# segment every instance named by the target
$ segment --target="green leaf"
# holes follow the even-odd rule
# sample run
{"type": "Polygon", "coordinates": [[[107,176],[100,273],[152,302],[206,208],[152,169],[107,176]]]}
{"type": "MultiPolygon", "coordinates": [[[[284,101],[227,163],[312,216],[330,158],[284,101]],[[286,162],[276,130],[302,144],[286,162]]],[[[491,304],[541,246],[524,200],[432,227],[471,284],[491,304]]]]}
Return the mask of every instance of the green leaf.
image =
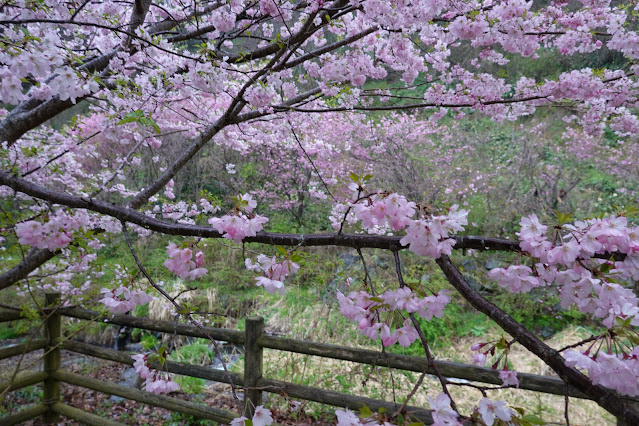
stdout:
{"type": "Polygon", "coordinates": [[[374,414],[370,408],[366,406],[364,406],[360,408],[360,417],[364,418],[368,418],[372,416],[374,414]]]}
{"type": "Polygon", "coordinates": [[[287,256],[288,255],[287,250],[283,247],[279,245],[276,245],[275,247],[278,253],[283,256],[287,256]]]}
{"type": "Polygon", "coordinates": [[[351,171],[349,175],[351,179],[352,180],[358,184],[360,183],[360,179],[358,175],[352,172],[351,171]]]}
{"type": "Polygon", "coordinates": [[[498,350],[499,349],[503,350],[508,348],[507,342],[506,342],[505,338],[502,337],[498,343],[497,342],[495,346],[498,350]]]}
{"type": "Polygon", "coordinates": [[[533,425],[543,425],[547,423],[542,420],[542,419],[534,415],[530,414],[521,418],[523,421],[533,425]]]}
{"type": "Polygon", "coordinates": [[[572,213],[564,213],[559,211],[558,210],[556,214],[557,216],[558,225],[561,226],[572,221],[573,217],[572,213]]]}
{"type": "Polygon", "coordinates": [[[152,127],[158,134],[162,132],[159,127],[155,121],[150,115],[146,115],[142,110],[136,110],[126,114],[122,119],[117,122],[117,125],[121,125],[131,123],[136,123],[146,127],[152,127]]]}

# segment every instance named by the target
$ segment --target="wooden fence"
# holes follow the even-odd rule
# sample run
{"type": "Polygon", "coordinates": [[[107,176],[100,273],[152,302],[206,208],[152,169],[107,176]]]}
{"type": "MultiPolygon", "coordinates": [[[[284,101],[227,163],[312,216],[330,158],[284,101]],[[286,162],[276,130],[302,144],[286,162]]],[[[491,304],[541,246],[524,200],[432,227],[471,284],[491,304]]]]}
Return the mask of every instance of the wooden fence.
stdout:
{"type": "MultiPolygon", "coordinates": [[[[272,336],[264,334],[264,318],[254,317],[247,318],[244,332],[226,329],[204,327],[205,334],[196,326],[123,315],[104,315],[98,312],[77,307],[65,308],[59,306],[59,294],[46,294],[45,325],[45,338],[0,349],[0,360],[44,349],[43,371],[21,375],[16,379],[0,384],[0,392],[15,390],[43,382],[43,396],[40,404],[0,418],[0,425],[12,425],[43,415],[46,422],[54,423],[62,416],[92,425],[119,425],[123,424],[77,409],[60,401],[60,382],[93,390],[204,419],[226,424],[240,415],[231,411],[94,379],[62,370],[60,366],[60,349],[133,366],[134,361],[128,353],[70,340],[62,337],[62,316],[90,321],[94,321],[175,335],[214,339],[244,346],[244,373],[227,372],[178,362],[166,361],[161,369],[172,373],[224,383],[232,383],[245,390],[245,407],[250,413],[255,406],[262,405],[262,391],[310,401],[357,410],[365,406],[374,411],[383,408],[393,413],[401,406],[395,403],[290,383],[263,377],[263,349],[266,348],[415,372],[434,373],[425,359],[272,336]]],[[[443,376],[489,384],[501,385],[498,371],[478,366],[436,360],[437,368],[443,376]]],[[[544,393],[588,399],[585,395],[556,378],[518,372],[520,388],[544,393]]],[[[407,406],[404,414],[427,424],[433,423],[429,409],[407,406]]],[[[0,323],[21,319],[19,312],[0,312],[0,323]]]]}

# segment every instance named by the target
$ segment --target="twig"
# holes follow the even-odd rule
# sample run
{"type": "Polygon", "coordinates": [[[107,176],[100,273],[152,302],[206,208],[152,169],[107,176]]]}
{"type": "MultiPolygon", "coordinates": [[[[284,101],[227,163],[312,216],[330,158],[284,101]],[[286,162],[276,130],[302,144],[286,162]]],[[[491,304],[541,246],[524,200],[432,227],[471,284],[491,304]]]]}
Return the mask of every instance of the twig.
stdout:
{"type": "Polygon", "coordinates": [[[400,408],[396,410],[394,414],[390,417],[392,418],[396,418],[400,413],[404,411],[409,401],[415,394],[421,385],[427,373],[425,370],[424,372],[422,372],[418,380],[411,391],[407,396],[406,399],[400,408]]]}
{"type": "Polygon", "coordinates": [[[287,121],[290,127],[292,133],[298,145],[312,166],[315,172],[322,183],[326,190],[333,200],[337,203],[337,199],[335,198],[322,177],[319,171],[315,165],[312,159],[303,146],[294,129],[292,124],[287,117],[287,121]]]}
{"type": "Polygon", "coordinates": [[[367,266],[366,262],[362,253],[361,248],[357,248],[357,252],[362,262],[365,274],[364,279],[364,283],[366,287],[370,287],[373,294],[374,296],[374,290],[372,286],[371,279],[367,266]]]}
{"type": "MultiPolygon", "coordinates": [[[[413,313],[409,313],[409,317],[419,336],[427,358],[429,365],[439,380],[443,391],[451,400],[451,408],[459,413],[454,400],[447,387],[447,380],[441,373],[434,362],[434,358],[430,350],[427,340],[424,335],[420,325],[413,313]]],[[[396,269],[399,282],[401,289],[405,286],[401,269],[400,257],[398,251],[393,251],[396,269]]]]}
{"type": "Polygon", "coordinates": [[[591,335],[590,337],[579,342],[569,345],[566,346],[558,350],[558,352],[562,352],[568,349],[574,348],[598,339],[602,337],[603,336],[599,336],[591,335]]]}
{"type": "Polygon", "coordinates": [[[194,320],[190,314],[185,312],[179,303],[173,298],[153,280],[139,260],[137,255],[131,243],[127,228],[126,223],[122,221],[122,228],[125,238],[128,247],[139,269],[154,288],[175,307],[178,313],[182,313],[187,319],[190,322],[194,325],[212,342],[217,355],[221,361],[223,369],[229,384],[230,384],[234,402],[239,409],[243,411],[242,406],[236,393],[236,387],[233,382],[227,367],[219,344],[203,327],[199,322],[194,320]]]}

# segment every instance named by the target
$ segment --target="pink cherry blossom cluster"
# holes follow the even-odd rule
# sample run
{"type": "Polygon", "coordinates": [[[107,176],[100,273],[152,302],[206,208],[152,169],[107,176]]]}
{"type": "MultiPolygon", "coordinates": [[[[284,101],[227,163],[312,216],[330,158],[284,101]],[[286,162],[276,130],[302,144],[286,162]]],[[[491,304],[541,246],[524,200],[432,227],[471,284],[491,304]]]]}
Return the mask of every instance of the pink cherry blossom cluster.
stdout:
{"type": "Polygon", "coordinates": [[[497,281],[500,286],[506,288],[513,293],[528,292],[533,288],[543,286],[544,282],[533,275],[532,269],[524,265],[510,265],[506,268],[494,268],[489,272],[489,276],[493,279],[497,281]]]}
{"type": "Polygon", "coordinates": [[[445,215],[434,215],[427,219],[412,220],[406,230],[406,234],[400,241],[402,245],[409,245],[409,250],[418,255],[430,257],[435,259],[439,258],[443,254],[450,255],[455,244],[455,240],[450,237],[458,232],[463,231],[468,222],[467,217],[469,212],[463,209],[459,209],[458,205],[453,205],[445,215]]]}
{"type": "Polygon", "coordinates": [[[618,354],[606,352],[601,350],[597,353],[593,355],[590,354],[593,344],[589,349],[584,352],[569,350],[564,352],[564,356],[566,361],[566,365],[588,371],[588,375],[594,385],[601,385],[615,390],[621,394],[632,396],[639,396],[639,348],[634,348],[630,353],[624,354],[618,354]]]}
{"type": "Polygon", "coordinates": [[[169,393],[179,390],[179,385],[175,382],[166,374],[154,369],[151,369],[148,364],[149,360],[149,354],[137,354],[131,356],[135,361],[133,365],[140,378],[145,379],[144,385],[144,389],[148,392],[159,394],[169,393]]]}
{"type": "MultiPolygon", "coordinates": [[[[495,422],[498,419],[507,424],[517,415],[516,411],[508,407],[505,401],[501,400],[495,401],[485,397],[480,400],[473,414],[473,418],[480,421],[487,426],[492,426],[495,422]]],[[[438,426],[461,426],[462,424],[459,419],[459,415],[455,410],[451,408],[451,400],[449,396],[444,393],[440,393],[434,400],[431,396],[428,398],[434,421],[433,425],[438,426]]]]}
{"type": "Polygon", "coordinates": [[[471,351],[478,352],[473,355],[473,363],[479,365],[484,366],[487,360],[488,356],[493,356],[497,355],[497,359],[491,366],[492,369],[497,369],[501,363],[503,369],[499,372],[499,376],[502,381],[503,386],[510,386],[519,387],[519,383],[516,371],[510,370],[508,366],[508,355],[510,347],[514,342],[508,342],[504,338],[492,342],[478,343],[471,345],[471,351]]]}
{"type": "Polygon", "coordinates": [[[257,205],[257,203],[250,194],[243,194],[236,199],[237,203],[235,214],[222,216],[221,218],[211,218],[208,222],[219,232],[226,238],[236,242],[241,243],[244,238],[250,236],[254,236],[262,230],[264,224],[268,222],[268,218],[258,215],[252,214],[252,212],[257,205]]]}
{"type": "MultiPolygon", "coordinates": [[[[639,326],[639,300],[632,290],[622,286],[624,282],[639,278],[639,227],[630,226],[624,216],[613,216],[576,222],[554,228],[552,241],[546,234],[548,227],[541,224],[535,214],[521,219],[520,248],[535,261],[531,267],[518,264],[491,270],[490,275],[503,287],[513,292],[524,292],[540,286],[557,285],[562,307],[576,306],[580,311],[600,320],[611,332],[597,338],[586,352],[568,351],[564,354],[568,365],[587,370],[593,382],[632,396],[639,395],[639,350],[634,343],[635,338],[627,337],[634,333],[634,327],[639,326]],[[591,354],[594,342],[608,342],[607,353],[598,349],[591,354]],[[622,258],[615,258],[612,254],[620,254],[622,258]],[[629,343],[617,342],[627,338],[629,343]]],[[[485,361],[486,350],[475,348],[482,351],[473,358],[479,361],[485,361]]],[[[512,380],[509,373],[504,373],[504,382],[512,380]]]]}
{"type": "Polygon", "coordinates": [[[486,426],[492,426],[495,422],[498,419],[508,424],[516,414],[516,411],[508,407],[506,402],[502,400],[495,401],[485,397],[480,400],[477,408],[477,412],[486,426]]]}
{"type": "Polygon", "coordinates": [[[89,219],[87,213],[80,213],[71,215],[63,211],[58,211],[44,223],[34,220],[23,222],[16,224],[15,230],[19,244],[25,244],[42,249],[48,249],[54,251],[67,246],[71,240],[72,233],[79,230],[88,225],[89,219]]]}
{"type": "Polygon", "coordinates": [[[201,250],[194,253],[190,247],[181,248],[171,241],[167,247],[167,253],[169,258],[165,260],[164,264],[168,269],[179,277],[183,279],[195,280],[208,273],[207,269],[202,267],[203,263],[203,254],[201,250]]]}
{"type": "Polygon", "coordinates": [[[405,287],[395,291],[389,290],[378,296],[374,296],[364,291],[352,292],[347,297],[338,291],[337,298],[342,314],[359,324],[360,332],[372,339],[381,339],[384,346],[389,346],[396,343],[406,347],[413,343],[419,336],[415,328],[408,318],[403,322],[403,326],[392,331],[387,323],[392,317],[390,313],[403,310],[409,313],[416,313],[429,321],[434,317],[441,318],[445,307],[451,300],[448,294],[448,290],[442,290],[437,294],[430,296],[422,297],[409,288],[405,287]],[[385,321],[381,321],[381,314],[388,314],[385,321]]]}
{"type": "Polygon", "coordinates": [[[180,201],[173,203],[165,202],[160,205],[156,205],[151,209],[146,211],[146,215],[152,215],[174,220],[183,223],[196,224],[194,218],[199,215],[214,214],[219,210],[219,207],[213,204],[205,198],[201,198],[198,205],[195,203],[191,204],[184,201],[180,201]]]}
{"type": "Polygon", "coordinates": [[[344,221],[350,224],[361,222],[362,227],[369,233],[378,234],[384,234],[389,231],[399,231],[405,229],[406,234],[400,241],[402,245],[408,245],[410,251],[422,256],[426,256],[437,259],[443,254],[450,255],[455,242],[451,236],[463,230],[468,223],[467,218],[469,212],[454,204],[444,215],[434,215],[420,219],[411,219],[415,213],[417,206],[414,202],[410,202],[403,196],[395,193],[387,194],[374,194],[361,197],[363,190],[362,183],[355,182],[350,184],[349,188],[353,193],[354,203],[336,204],[333,208],[330,219],[334,229],[341,229],[344,221]]]}
{"type": "Polygon", "coordinates": [[[99,302],[103,304],[114,314],[122,314],[131,311],[138,305],[143,305],[155,299],[156,298],[142,291],[133,291],[128,288],[123,286],[120,286],[114,289],[102,288],[100,293],[104,296],[99,302]]]}
{"type": "Polygon", "coordinates": [[[355,215],[365,229],[371,229],[377,227],[383,227],[387,226],[394,231],[398,231],[404,229],[410,222],[410,218],[415,215],[416,204],[413,202],[409,202],[404,196],[394,193],[386,195],[382,194],[375,194],[356,204],[353,209],[355,215]]]}
{"type": "MultiPolygon", "coordinates": [[[[265,426],[273,424],[272,412],[269,410],[260,405],[256,407],[250,424],[253,426],[265,426]]],[[[243,416],[234,419],[230,424],[233,426],[245,426],[248,419],[243,416]]]]}
{"type": "Polygon", "coordinates": [[[247,269],[255,271],[263,271],[265,275],[256,278],[256,285],[262,287],[270,293],[273,294],[277,293],[281,295],[285,294],[284,280],[287,276],[296,273],[299,268],[298,264],[289,259],[278,261],[276,256],[271,257],[261,254],[257,258],[257,262],[253,263],[249,258],[245,259],[245,264],[247,269]]]}
{"type": "Polygon", "coordinates": [[[632,291],[623,287],[618,282],[639,277],[639,227],[629,226],[626,218],[622,216],[610,216],[605,218],[580,221],[561,227],[562,233],[556,230],[555,241],[551,242],[546,236],[547,227],[539,222],[538,217],[534,214],[521,220],[520,241],[520,246],[524,252],[536,260],[532,267],[519,264],[491,270],[489,276],[498,281],[499,285],[515,293],[530,291],[532,288],[554,284],[559,285],[561,303],[564,308],[574,305],[581,311],[603,320],[604,325],[611,329],[616,323],[616,319],[624,320],[630,318],[632,325],[639,325],[639,309],[636,305],[639,301],[632,291]],[[622,260],[592,258],[597,255],[609,257],[611,253],[620,253],[626,257],[622,260]]]}
{"type": "Polygon", "coordinates": [[[382,420],[378,420],[372,417],[361,419],[352,411],[347,408],[344,410],[336,410],[335,414],[337,418],[337,426],[374,426],[379,425],[388,426],[392,426],[392,423],[382,420]]]}

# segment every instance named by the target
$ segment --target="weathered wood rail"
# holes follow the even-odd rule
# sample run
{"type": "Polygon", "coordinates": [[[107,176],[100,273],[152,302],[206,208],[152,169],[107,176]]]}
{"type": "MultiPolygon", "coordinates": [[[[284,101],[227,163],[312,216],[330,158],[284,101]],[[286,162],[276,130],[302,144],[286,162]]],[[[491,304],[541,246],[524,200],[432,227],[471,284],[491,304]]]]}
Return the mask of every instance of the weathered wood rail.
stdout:
{"type": "MultiPolygon", "coordinates": [[[[59,294],[46,294],[47,308],[44,313],[46,335],[44,339],[37,339],[22,344],[0,349],[0,360],[44,349],[44,371],[17,376],[11,381],[0,383],[0,393],[15,390],[43,382],[43,397],[40,403],[0,419],[1,425],[14,425],[42,415],[46,421],[53,424],[62,416],[90,425],[122,425],[117,422],[68,406],[60,401],[60,382],[117,396],[188,415],[227,424],[241,414],[230,411],[89,378],[60,369],[60,349],[130,365],[135,362],[128,353],[63,338],[62,316],[184,336],[214,339],[244,346],[245,361],[244,374],[222,371],[178,362],[166,361],[161,369],[172,373],[224,383],[232,383],[245,391],[245,409],[250,414],[254,407],[262,404],[262,391],[320,403],[357,410],[365,406],[374,411],[383,408],[393,413],[401,406],[395,403],[290,383],[263,377],[263,352],[264,348],[316,356],[408,371],[434,373],[426,359],[272,336],[264,334],[264,319],[256,317],[247,317],[245,332],[204,326],[204,333],[196,326],[123,315],[108,315],[82,308],[64,308],[59,306],[59,294]]],[[[489,384],[501,385],[498,371],[478,366],[442,361],[434,361],[442,376],[489,384]]],[[[585,395],[557,378],[519,372],[520,389],[571,397],[589,399],[585,395]]],[[[412,418],[427,424],[433,423],[430,410],[420,407],[406,406],[403,412],[412,418]]],[[[19,312],[0,312],[0,322],[20,320],[19,312]]],[[[627,398],[634,403],[638,400],[627,398]]]]}

